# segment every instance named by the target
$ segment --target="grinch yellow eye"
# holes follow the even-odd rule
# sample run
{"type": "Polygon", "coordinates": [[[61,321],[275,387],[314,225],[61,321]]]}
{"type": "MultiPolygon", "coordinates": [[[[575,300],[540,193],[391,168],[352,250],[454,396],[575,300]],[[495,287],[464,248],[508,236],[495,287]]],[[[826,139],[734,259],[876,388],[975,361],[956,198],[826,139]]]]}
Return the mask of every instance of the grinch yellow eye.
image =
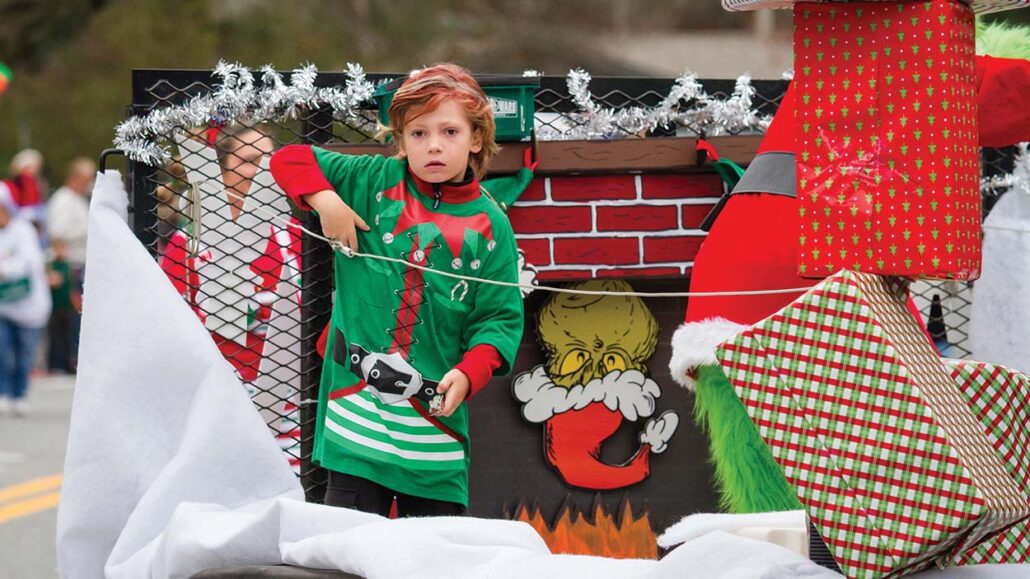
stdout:
{"type": "Polygon", "coordinates": [[[587,351],[580,349],[574,349],[567,354],[562,361],[559,370],[559,375],[567,375],[579,370],[590,360],[590,356],[587,351]]]}
{"type": "Polygon", "coordinates": [[[602,364],[603,368],[606,373],[618,370],[619,371],[625,371],[627,366],[625,359],[622,355],[615,353],[605,354],[602,360],[602,364]]]}

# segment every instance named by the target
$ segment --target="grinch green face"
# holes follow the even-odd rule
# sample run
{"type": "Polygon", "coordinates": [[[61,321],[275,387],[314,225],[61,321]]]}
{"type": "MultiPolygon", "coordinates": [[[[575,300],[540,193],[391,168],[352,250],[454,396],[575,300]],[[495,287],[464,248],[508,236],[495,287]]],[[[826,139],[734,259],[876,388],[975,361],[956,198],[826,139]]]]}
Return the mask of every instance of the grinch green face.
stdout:
{"type": "MultiPolygon", "coordinates": [[[[610,296],[585,296],[569,294],[557,294],[541,309],[539,321],[539,334],[548,354],[548,373],[555,384],[569,388],[602,377],[614,371],[639,370],[647,374],[644,362],[653,354],[657,339],[657,322],[642,300],[636,297],[610,296]]],[[[633,288],[622,280],[593,280],[576,285],[576,289],[616,292],[630,292],[633,288]]]]}

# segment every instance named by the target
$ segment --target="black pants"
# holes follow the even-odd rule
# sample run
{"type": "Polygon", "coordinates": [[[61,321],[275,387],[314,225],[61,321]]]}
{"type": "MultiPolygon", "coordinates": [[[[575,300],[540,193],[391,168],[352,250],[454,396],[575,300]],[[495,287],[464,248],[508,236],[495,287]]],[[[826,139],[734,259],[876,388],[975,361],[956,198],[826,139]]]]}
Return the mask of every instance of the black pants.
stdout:
{"type": "Polygon", "coordinates": [[[388,516],[394,497],[397,501],[398,513],[399,517],[456,516],[464,515],[466,509],[462,504],[414,496],[394,491],[376,483],[362,478],[332,471],[330,470],[324,504],[331,506],[343,507],[388,516]]]}
{"type": "Polygon", "coordinates": [[[56,310],[52,313],[48,326],[48,370],[53,371],[73,372],[75,368],[73,357],[75,338],[73,334],[74,318],[76,314],[73,310],[56,310]]]}

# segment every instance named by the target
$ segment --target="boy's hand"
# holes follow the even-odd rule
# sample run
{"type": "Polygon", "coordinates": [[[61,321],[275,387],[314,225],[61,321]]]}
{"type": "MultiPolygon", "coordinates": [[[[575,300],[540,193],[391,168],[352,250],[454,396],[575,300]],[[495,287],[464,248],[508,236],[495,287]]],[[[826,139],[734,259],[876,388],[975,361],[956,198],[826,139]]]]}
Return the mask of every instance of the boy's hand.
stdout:
{"type": "Polygon", "coordinates": [[[437,388],[438,393],[444,394],[444,399],[442,407],[437,415],[448,417],[452,415],[467,396],[470,390],[471,385],[467,376],[461,371],[457,369],[452,369],[441,379],[437,388]]]}
{"type": "Polygon", "coordinates": [[[358,251],[357,232],[358,227],[364,231],[370,231],[369,227],[361,217],[339,197],[335,191],[327,189],[304,197],[305,201],[318,212],[323,232],[326,237],[338,240],[354,251],[358,251]]]}

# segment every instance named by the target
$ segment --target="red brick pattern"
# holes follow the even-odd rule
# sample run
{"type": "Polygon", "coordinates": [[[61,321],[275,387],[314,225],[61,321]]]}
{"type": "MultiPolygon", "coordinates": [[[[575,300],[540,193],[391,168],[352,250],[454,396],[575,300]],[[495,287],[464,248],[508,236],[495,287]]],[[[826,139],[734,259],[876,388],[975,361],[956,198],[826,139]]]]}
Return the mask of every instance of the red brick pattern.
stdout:
{"type": "Polygon", "coordinates": [[[517,204],[509,209],[509,218],[516,234],[543,233],[591,232],[593,228],[592,223],[592,212],[590,206],[564,207],[559,210],[555,208],[543,206],[529,207],[517,204]]]}
{"type": "Polygon", "coordinates": [[[551,264],[550,247],[550,241],[546,239],[519,239],[518,246],[525,253],[527,262],[531,264],[551,264]]]}
{"type": "Polygon", "coordinates": [[[576,281],[594,279],[594,274],[592,269],[552,269],[550,270],[542,270],[538,272],[537,279],[540,282],[557,281],[576,281]]]}
{"type": "Polygon", "coordinates": [[[684,274],[679,267],[661,267],[657,268],[651,267],[652,268],[630,269],[626,268],[600,269],[596,272],[596,277],[601,278],[616,278],[639,277],[676,277],[684,274]]]}
{"type": "Polygon", "coordinates": [[[635,177],[631,175],[607,175],[603,176],[583,176],[555,177],[550,179],[551,200],[556,201],[581,201],[612,200],[621,199],[628,200],[637,198],[636,192],[635,177]]]}
{"type": "Polygon", "coordinates": [[[652,206],[635,205],[631,206],[597,207],[597,231],[659,231],[674,230],[678,228],[677,206],[652,206]]]}
{"type": "Polygon", "coordinates": [[[695,256],[703,238],[699,236],[677,236],[673,237],[644,238],[644,260],[648,263],[660,263],[680,260],[685,255],[689,255],[691,259],[695,256]]]}
{"type": "Polygon", "coordinates": [[[546,179],[538,178],[532,180],[528,186],[523,192],[519,198],[519,202],[542,201],[546,200],[545,187],[546,179]]]}
{"type": "Polygon", "coordinates": [[[605,237],[601,238],[555,239],[554,244],[555,263],[559,265],[576,265],[580,264],[601,265],[626,265],[639,263],[639,244],[637,238],[633,237],[622,238],[605,237]]]}
{"type": "Polygon", "coordinates": [[[705,233],[696,229],[723,192],[721,180],[715,173],[565,176],[535,179],[509,213],[519,246],[526,254],[527,261],[536,267],[540,281],[567,281],[614,277],[636,278],[653,277],[675,277],[688,274],[705,233]]]}
{"type": "Polygon", "coordinates": [[[701,205],[682,205],[682,219],[681,224],[684,229],[695,229],[699,227],[705,218],[711,211],[713,206],[709,204],[701,205]]]}
{"type": "Polygon", "coordinates": [[[696,197],[718,197],[722,195],[723,187],[721,179],[716,173],[700,173],[698,174],[646,175],[641,176],[643,199],[678,199],[696,197]]]}

